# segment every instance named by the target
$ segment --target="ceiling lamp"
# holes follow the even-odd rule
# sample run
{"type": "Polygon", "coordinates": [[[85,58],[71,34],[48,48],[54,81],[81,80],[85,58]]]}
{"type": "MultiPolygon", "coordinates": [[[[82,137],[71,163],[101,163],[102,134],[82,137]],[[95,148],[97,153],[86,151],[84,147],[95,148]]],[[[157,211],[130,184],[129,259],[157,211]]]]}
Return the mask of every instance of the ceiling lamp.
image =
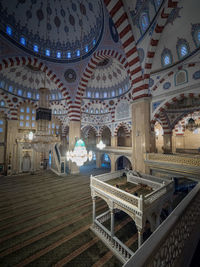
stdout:
{"type": "Polygon", "coordinates": [[[106,146],[101,139],[100,142],[96,145],[98,149],[99,148],[101,150],[105,148],[106,146]]]}
{"type": "Polygon", "coordinates": [[[188,121],[188,122],[186,126],[186,130],[187,129],[193,132],[194,130],[200,127],[200,124],[196,124],[194,119],[192,118],[191,117],[188,121]]]}
{"type": "Polygon", "coordinates": [[[91,150],[88,154],[87,152],[84,141],[82,139],[78,139],[80,140],[77,140],[74,148],[74,151],[67,151],[66,155],[67,161],[71,160],[72,162],[76,163],[76,165],[80,167],[81,166],[88,160],[91,161],[92,159],[92,152],[91,150]]]}

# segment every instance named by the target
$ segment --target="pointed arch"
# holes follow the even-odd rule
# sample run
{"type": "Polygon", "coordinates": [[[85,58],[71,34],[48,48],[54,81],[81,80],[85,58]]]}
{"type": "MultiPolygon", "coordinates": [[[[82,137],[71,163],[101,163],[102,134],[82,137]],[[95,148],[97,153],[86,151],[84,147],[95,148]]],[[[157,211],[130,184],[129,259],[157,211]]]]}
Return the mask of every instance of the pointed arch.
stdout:
{"type": "Polygon", "coordinates": [[[79,85],[77,91],[75,102],[70,104],[70,120],[75,121],[80,121],[81,113],[81,100],[83,96],[88,83],[98,63],[104,59],[110,58],[114,58],[118,60],[123,66],[127,72],[130,77],[130,71],[128,63],[125,57],[115,50],[105,49],[106,50],[102,50],[95,52],[87,65],[84,71],[80,80],[79,85]]]}
{"type": "Polygon", "coordinates": [[[62,82],[53,71],[46,66],[43,61],[39,60],[38,58],[32,57],[25,57],[23,56],[19,57],[20,56],[16,57],[5,58],[0,61],[0,71],[2,71],[4,69],[11,67],[27,65],[28,64],[35,67],[39,68],[42,72],[46,73],[50,80],[55,83],[55,85],[59,88],[62,93],[64,98],[66,99],[67,103],[69,103],[71,99],[69,93],[67,89],[62,82]]]}

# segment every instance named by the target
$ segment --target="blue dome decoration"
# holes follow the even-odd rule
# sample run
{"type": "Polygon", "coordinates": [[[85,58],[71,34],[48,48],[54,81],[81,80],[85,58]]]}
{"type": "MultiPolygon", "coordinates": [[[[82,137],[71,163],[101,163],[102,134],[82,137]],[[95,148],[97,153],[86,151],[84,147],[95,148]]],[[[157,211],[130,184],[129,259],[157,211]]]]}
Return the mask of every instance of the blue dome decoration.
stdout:
{"type": "MultiPolygon", "coordinates": [[[[5,37],[13,43],[27,52],[34,55],[53,62],[67,63],[76,62],[92,54],[100,43],[103,32],[104,24],[104,17],[102,0],[96,0],[94,5],[93,1],[70,0],[66,1],[64,0],[54,1],[48,0],[44,1],[40,0],[23,1],[15,0],[10,1],[0,1],[0,27],[5,37]],[[80,49],[80,54],[75,52],[80,49]],[[88,25],[82,29],[82,25],[88,25]],[[45,53],[48,49],[49,53],[45,53]],[[38,47],[38,49],[33,48],[38,47]]],[[[115,31],[115,39],[118,38],[115,31]]]]}
{"type": "Polygon", "coordinates": [[[117,43],[119,39],[118,33],[111,17],[109,19],[109,25],[110,31],[113,41],[117,43]]]}

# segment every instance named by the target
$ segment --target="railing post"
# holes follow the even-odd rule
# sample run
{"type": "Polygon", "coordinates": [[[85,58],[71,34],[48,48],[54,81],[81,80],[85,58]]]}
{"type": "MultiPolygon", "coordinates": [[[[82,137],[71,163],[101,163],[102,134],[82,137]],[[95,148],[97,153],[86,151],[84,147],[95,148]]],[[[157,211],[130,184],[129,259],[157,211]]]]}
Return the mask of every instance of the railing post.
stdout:
{"type": "Polygon", "coordinates": [[[114,236],[114,209],[110,209],[111,217],[111,238],[115,237],[114,236]]]}
{"type": "Polygon", "coordinates": [[[137,227],[138,233],[138,248],[142,245],[143,241],[143,232],[144,232],[143,228],[137,227]]]}
{"type": "Polygon", "coordinates": [[[96,197],[92,197],[93,205],[93,225],[94,225],[96,217],[96,197]]]}

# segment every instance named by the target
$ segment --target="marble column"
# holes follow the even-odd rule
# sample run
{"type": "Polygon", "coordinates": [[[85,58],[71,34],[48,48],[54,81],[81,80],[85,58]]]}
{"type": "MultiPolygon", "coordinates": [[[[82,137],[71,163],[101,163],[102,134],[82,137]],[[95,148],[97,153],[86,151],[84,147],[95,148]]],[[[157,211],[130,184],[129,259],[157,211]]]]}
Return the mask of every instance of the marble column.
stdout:
{"type": "MultiPolygon", "coordinates": [[[[75,147],[76,140],[80,138],[81,132],[80,134],[81,125],[80,121],[70,121],[69,126],[69,151],[74,150],[74,145],[75,147]]],[[[79,173],[79,167],[75,164],[77,163],[72,163],[70,159],[69,163],[69,167],[70,171],[71,174],[75,174],[79,173]]]]}
{"type": "Polygon", "coordinates": [[[143,98],[145,99],[140,99],[133,102],[132,107],[132,145],[133,149],[132,158],[132,165],[134,170],[144,173],[149,173],[149,169],[145,164],[144,160],[145,154],[150,152],[151,131],[150,124],[150,98],[143,98]]]}
{"type": "Polygon", "coordinates": [[[114,236],[114,209],[110,209],[111,219],[111,238],[115,237],[114,236]]]}
{"type": "Polygon", "coordinates": [[[172,133],[165,133],[163,136],[163,145],[164,153],[169,154],[167,153],[172,153],[172,133]]]}

